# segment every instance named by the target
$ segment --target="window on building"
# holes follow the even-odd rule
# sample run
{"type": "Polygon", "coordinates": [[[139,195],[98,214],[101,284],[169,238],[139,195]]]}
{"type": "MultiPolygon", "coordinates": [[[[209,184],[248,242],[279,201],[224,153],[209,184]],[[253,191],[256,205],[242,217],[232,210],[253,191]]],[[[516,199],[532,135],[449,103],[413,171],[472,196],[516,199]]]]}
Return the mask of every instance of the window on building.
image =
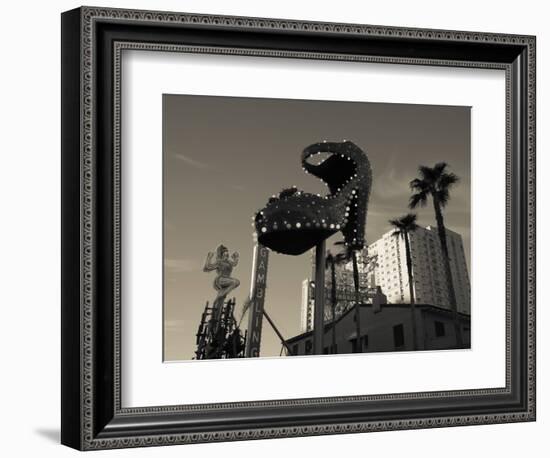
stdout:
{"type": "Polygon", "coordinates": [[[435,333],[436,337],[441,337],[445,336],[445,326],[443,322],[438,321],[434,321],[435,333]]]}
{"type": "MultiPolygon", "coordinates": [[[[366,335],[361,337],[360,341],[361,343],[361,347],[359,351],[362,352],[366,350],[368,346],[368,335],[367,337],[366,335]]],[[[349,339],[349,340],[352,346],[352,352],[355,353],[357,349],[357,340],[358,339],[354,338],[349,339]]]]}
{"type": "Polygon", "coordinates": [[[404,346],[404,329],[403,324],[401,324],[393,326],[393,333],[394,345],[396,349],[404,346]]]}
{"type": "Polygon", "coordinates": [[[307,354],[311,354],[312,352],[313,345],[311,340],[307,340],[305,346],[305,353],[307,354]]]}
{"type": "Polygon", "coordinates": [[[351,339],[350,340],[351,345],[352,347],[352,353],[356,353],[357,339],[353,338],[351,339]]]}
{"type": "Polygon", "coordinates": [[[298,355],[298,344],[294,344],[292,348],[292,354],[294,355],[298,355]]]}

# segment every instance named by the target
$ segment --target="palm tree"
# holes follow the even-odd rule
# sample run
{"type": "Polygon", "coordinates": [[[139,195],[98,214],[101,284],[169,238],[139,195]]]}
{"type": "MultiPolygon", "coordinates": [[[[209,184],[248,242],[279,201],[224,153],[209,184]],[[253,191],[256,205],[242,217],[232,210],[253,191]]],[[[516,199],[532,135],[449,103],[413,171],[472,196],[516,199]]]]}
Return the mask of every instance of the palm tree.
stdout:
{"type": "Polygon", "coordinates": [[[410,198],[409,207],[413,209],[419,206],[426,206],[428,197],[432,198],[440,242],[443,255],[443,264],[447,281],[449,301],[453,312],[453,318],[457,345],[459,348],[463,346],[460,325],[458,320],[457,303],[452,277],[447,243],[446,230],[444,224],[442,209],[446,206],[450,199],[450,188],[459,181],[459,177],[453,173],[447,171],[447,164],[444,162],[436,163],[433,168],[425,166],[420,166],[419,171],[420,177],[415,179],[410,182],[410,187],[414,192],[410,198]]]}
{"type": "Polygon", "coordinates": [[[336,315],[335,317],[337,300],[336,295],[336,275],[335,266],[337,262],[337,259],[329,250],[326,257],[326,267],[330,267],[331,277],[331,307],[332,329],[332,347],[331,352],[336,352],[336,315]]]}
{"type": "Polygon", "coordinates": [[[411,308],[411,315],[413,335],[413,350],[417,350],[417,331],[415,315],[415,300],[413,280],[412,263],[410,243],[410,233],[414,232],[418,227],[416,220],[418,215],[410,213],[397,219],[390,220],[389,222],[395,229],[392,235],[396,237],[400,237],[404,239],[405,243],[406,258],[408,277],[411,308]]]}
{"type": "Polygon", "coordinates": [[[353,273],[355,296],[355,313],[356,335],[355,353],[361,353],[361,335],[360,312],[360,293],[359,276],[357,260],[357,250],[350,248],[344,241],[340,241],[335,243],[335,245],[344,246],[344,250],[337,255],[338,262],[348,262],[351,260],[353,268],[353,273]]]}

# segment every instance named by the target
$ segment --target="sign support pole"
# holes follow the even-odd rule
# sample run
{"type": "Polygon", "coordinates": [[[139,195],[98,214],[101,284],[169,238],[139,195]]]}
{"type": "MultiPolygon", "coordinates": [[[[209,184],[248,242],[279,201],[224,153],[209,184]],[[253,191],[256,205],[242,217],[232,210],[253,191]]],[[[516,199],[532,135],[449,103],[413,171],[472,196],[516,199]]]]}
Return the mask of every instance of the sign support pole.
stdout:
{"type": "Polygon", "coordinates": [[[325,269],[326,247],[326,242],[324,240],[316,246],[315,259],[315,277],[314,300],[314,354],[319,355],[323,354],[324,315],[325,301],[325,269]]]}

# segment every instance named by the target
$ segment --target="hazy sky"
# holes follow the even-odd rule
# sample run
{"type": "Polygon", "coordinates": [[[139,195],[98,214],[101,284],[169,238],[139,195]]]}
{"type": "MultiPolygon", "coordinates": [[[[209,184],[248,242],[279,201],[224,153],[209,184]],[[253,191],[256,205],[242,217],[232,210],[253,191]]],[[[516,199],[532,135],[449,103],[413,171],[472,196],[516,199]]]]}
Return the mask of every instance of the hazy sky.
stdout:
{"type": "MultiPolygon", "coordinates": [[[[249,292],[252,261],[253,237],[252,214],[264,206],[268,198],[283,188],[295,185],[308,192],[327,192],[319,180],[302,172],[299,157],[303,148],[318,141],[352,140],[368,154],[373,171],[373,181],[366,226],[367,243],[373,242],[390,229],[388,219],[408,213],[409,181],[416,177],[418,164],[431,165],[444,160],[461,179],[444,214],[447,227],[463,235],[467,263],[470,259],[470,107],[462,107],[197,96],[165,95],[163,99],[164,153],[164,271],[165,360],[191,360],[195,349],[195,335],[206,300],[212,301],[216,294],[212,286],[215,272],[203,273],[202,268],[206,254],[222,243],[240,254],[240,263],[233,271],[233,276],[241,280],[241,286],[234,291],[238,311],[249,292]]],[[[310,257],[307,253],[299,257],[279,255],[271,253],[265,307],[286,339],[300,333],[301,281],[311,273],[310,257]]],[[[282,345],[265,320],[261,356],[278,356],[282,345]]],[[[431,205],[417,212],[420,225],[436,224],[431,205]]],[[[342,238],[340,234],[335,234],[334,241],[342,238]]]]}

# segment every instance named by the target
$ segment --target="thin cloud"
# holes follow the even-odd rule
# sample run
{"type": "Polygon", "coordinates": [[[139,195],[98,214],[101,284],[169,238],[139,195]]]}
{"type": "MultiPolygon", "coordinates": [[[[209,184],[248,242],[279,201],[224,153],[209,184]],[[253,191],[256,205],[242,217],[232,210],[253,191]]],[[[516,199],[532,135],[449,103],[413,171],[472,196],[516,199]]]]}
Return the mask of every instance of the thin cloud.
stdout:
{"type": "Polygon", "coordinates": [[[405,172],[399,171],[394,167],[390,167],[384,173],[374,177],[373,182],[373,187],[372,191],[374,195],[386,200],[404,196],[408,199],[409,192],[409,181],[415,177],[408,177],[405,172]]]}
{"type": "Polygon", "coordinates": [[[186,320],[165,320],[164,325],[166,330],[176,330],[184,327],[185,321],[186,320]]]}
{"type": "Polygon", "coordinates": [[[204,169],[209,168],[208,164],[202,162],[187,156],[180,153],[177,153],[173,156],[180,160],[193,167],[200,169],[204,169]]]}
{"type": "Polygon", "coordinates": [[[189,259],[177,259],[165,258],[164,263],[165,269],[171,273],[184,273],[193,271],[197,270],[198,267],[196,263],[189,259]]]}

